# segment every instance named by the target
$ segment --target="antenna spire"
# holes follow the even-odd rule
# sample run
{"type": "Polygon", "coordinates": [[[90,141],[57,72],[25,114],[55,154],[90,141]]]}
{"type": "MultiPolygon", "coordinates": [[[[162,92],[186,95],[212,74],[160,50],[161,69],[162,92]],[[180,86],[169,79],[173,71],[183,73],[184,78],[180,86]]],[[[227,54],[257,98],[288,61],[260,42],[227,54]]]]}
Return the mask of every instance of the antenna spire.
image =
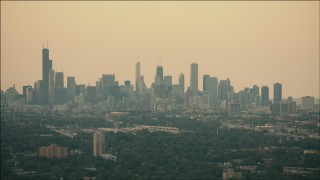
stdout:
{"type": "Polygon", "coordinates": [[[47,41],[47,49],[48,47],[48,39],[47,41]]]}

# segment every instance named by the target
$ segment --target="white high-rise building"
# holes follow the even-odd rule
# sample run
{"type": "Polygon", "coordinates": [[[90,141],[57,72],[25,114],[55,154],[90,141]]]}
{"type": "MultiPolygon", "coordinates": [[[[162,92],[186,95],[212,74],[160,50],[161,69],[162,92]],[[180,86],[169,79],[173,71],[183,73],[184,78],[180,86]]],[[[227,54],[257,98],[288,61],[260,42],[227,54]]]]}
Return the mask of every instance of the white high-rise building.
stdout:
{"type": "Polygon", "coordinates": [[[105,153],[105,136],[103,132],[97,131],[96,131],[93,136],[93,155],[97,157],[98,156],[105,153]]]}

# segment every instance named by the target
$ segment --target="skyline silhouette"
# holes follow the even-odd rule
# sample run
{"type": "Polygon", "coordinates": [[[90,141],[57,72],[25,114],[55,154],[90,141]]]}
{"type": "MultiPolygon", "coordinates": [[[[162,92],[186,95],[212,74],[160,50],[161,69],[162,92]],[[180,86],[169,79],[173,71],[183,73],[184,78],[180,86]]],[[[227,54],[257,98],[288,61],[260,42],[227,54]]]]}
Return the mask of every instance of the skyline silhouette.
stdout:
{"type": "MultiPolygon", "coordinates": [[[[190,64],[196,62],[199,66],[198,87],[202,89],[202,75],[207,74],[222,79],[230,78],[236,92],[253,85],[272,87],[274,83],[279,82],[283,84],[283,97],[319,96],[319,16],[319,2],[169,2],[83,2],[79,3],[69,2],[1,2],[1,65],[1,90],[5,90],[15,84],[20,93],[24,85],[33,85],[36,80],[41,79],[41,46],[48,44],[50,51],[50,58],[54,61],[53,70],[65,72],[65,76],[75,76],[77,84],[94,85],[96,80],[103,74],[114,74],[121,85],[126,80],[130,80],[134,85],[135,79],[135,63],[141,61],[141,72],[148,87],[153,83],[157,64],[162,63],[164,74],[173,76],[173,84],[177,84],[179,75],[182,71],[185,77],[186,88],[190,86],[190,64]]],[[[274,96],[271,90],[269,96],[274,96]]]]}

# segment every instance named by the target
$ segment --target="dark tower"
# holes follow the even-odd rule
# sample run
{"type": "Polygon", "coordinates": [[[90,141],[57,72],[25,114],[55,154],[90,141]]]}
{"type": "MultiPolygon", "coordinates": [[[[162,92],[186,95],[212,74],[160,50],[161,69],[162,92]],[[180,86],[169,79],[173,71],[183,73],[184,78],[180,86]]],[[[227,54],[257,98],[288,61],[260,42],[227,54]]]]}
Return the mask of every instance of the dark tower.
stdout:
{"type": "Polygon", "coordinates": [[[268,106],[269,104],[269,87],[265,86],[262,86],[261,91],[261,97],[262,105],[264,106],[268,106]]]}
{"type": "Polygon", "coordinates": [[[43,48],[42,51],[42,83],[43,81],[42,88],[42,95],[43,93],[42,103],[40,104],[47,105],[49,101],[49,71],[52,67],[52,62],[53,61],[49,60],[49,49],[45,48],[43,48]]]}
{"type": "Polygon", "coordinates": [[[278,83],[275,83],[274,86],[274,103],[276,103],[281,102],[282,98],[282,84],[278,83]]]}
{"type": "Polygon", "coordinates": [[[160,77],[161,83],[163,80],[163,67],[161,66],[157,66],[156,72],[156,76],[160,77]]]}

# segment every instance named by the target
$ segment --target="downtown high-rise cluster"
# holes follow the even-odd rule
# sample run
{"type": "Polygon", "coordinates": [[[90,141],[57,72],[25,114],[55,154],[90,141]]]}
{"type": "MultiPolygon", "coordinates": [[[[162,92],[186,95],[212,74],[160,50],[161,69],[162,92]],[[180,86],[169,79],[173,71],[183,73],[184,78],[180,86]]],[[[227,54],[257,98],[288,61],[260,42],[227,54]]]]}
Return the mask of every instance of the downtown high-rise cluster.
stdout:
{"type": "MultiPolygon", "coordinates": [[[[135,87],[128,79],[122,86],[116,79],[115,74],[103,74],[96,82],[94,86],[88,86],[76,83],[76,78],[72,76],[67,77],[67,86],[64,85],[64,72],[55,72],[53,69],[53,62],[49,57],[49,48],[42,48],[42,79],[35,82],[33,86],[27,85],[23,87],[23,94],[19,95],[14,86],[10,88],[5,92],[1,92],[1,96],[2,104],[13,105],[19,104],[47,106],[53,108],[63,105],[70,107],[74,107],[83,108],[95,106],[103,110],[109,109],[132,110],[148,110],[164,112],[180,109],[190,108],[194,110],[205,110],[228,111],[230,115],[235,115],[241,112],[246,112],[269,111],[275,113],[295,113],[297,105],[290,96],[283,100],[282,93],[282,83],[275,83],[273,87],[274,96],[271,102],[269,95],[269,86],[261,86],[261,93],[259,86],[254,85],[250,88],[246,88],[236,93],[229,78],[220,80],[216,77],[205,74],[202,77],[203,84],[202,91],[199,90],[198,84],[199,76],[197,63],[190,64],[190,87],[185,87],[185,78],[183,73],[179,73],[178,84],[172,84],[173,77],[169,75],[164,75],[164,69],[162,65],[156,66],[154,81],[149,89],[145,84],[144,77],[141,72],[142,66],[140,62],[136,63],[135,87]]],[[[313,109],[314,98],[307,96],[302,98],[302,104],[301,109],[313,109]]]]}

